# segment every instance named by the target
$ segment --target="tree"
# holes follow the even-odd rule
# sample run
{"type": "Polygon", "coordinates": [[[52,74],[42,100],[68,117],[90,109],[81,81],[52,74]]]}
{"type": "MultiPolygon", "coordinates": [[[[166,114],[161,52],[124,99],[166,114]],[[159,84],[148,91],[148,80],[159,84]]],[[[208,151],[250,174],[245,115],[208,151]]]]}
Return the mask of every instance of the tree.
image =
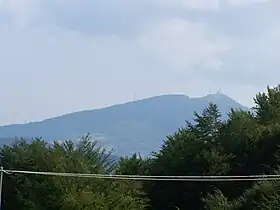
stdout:
{"type": "MultiPolygon", "coordinates": [[[[195,119],[193,124],[187,122],[187,126],[185,128],[181,128],[173,135],[167,137],[162,146],[160,151],[155,153],[150,165],[150,175],[219,175],[226,174],[230,168],[227,162],[231,157],[224,153],[222,148],[220,146],[219,133],[224,124],[220,119],[221,116],[216,105],[210,103],[208,107],[201,114],[195,113],[195,119]]],[[[216,185],[212,183],[178,182],[170,181],[164,182],[145,182],[144,187],[150,198],[153,209],[173,209],[177,208],[184,209],[202,209],[203,207],[202,196],[207,194],[216,185]]]]}
{"type": "Polygon", "coordinates": [[[215,195],[210,195],[204,200],[206,204],[206,209],[213,210],[245,210],[249,209],[256,210],[260,209],[264,210],[268,210],[279,209],[280,203],[280,181],[263,181],[254,184],[251,188],[245,190],[244,193],[237,198],[231,201],[226,198],[220,190],[216,190],[215,195]]]}
{"type": "MultiPolygon", "coordinates": [[[[4,177],[3,193],[4,209],[26,209],[30,210],[45,209],[86,209],[112,209],[116,210],[123,209],[145,209],[147,201],[143,197],[142,193],[139,189],[131,188],[128,182],[123,181],[88,178],[64,177],[17,174],[11,174],[4,177]]],[[[115,165],[110,159],[110,155],[108,155],[106,150],[99,147],[96,141],[92,141],[88,135],[80,140],[77,144],[71,141],[60,143],[56,142],[52,145],[48,144],[41,139],[34,139],[30,144],[23,140],[17,140],[10,146],[4,146],[1,150],[1,160],[4,168],[9,169],[38,171],[69,172],[74,173],[83,173],[106,174],[112,173],[115,169],[115,165]]]]}
{"type": "MultiPolygon", "coordinates": [[[[280,107],[280,85],[275,88],[267,88],[267,93],[260,93],[256,96],[255,101],[254,113],[245,112],[240,110],[231,112],[226,128],[223,132],[223,138],[226,139],[228,144],[223,146],[227,148],[227,152],[235,153],[235,157],[231,163],[231,174],[241,174],[245,175],[260,174],[274,174],[279,165],[280,161],[279,155],[280,121],[279,115],[280,107]]],[[[208,195],[205,200],[208,209],[236,209],[240,210],[244,209],[278,209],[280,205],[279,200],[280,192],[279,181],[264,181],[255,183],[249,182],[229,184],[224,190],[217,189],[215,193],[208,195]]],[[[278,169],[276,173],[280,173],[278,169]]]]}
{"type": "Polygon", "coordinates": [[[267,93],[259,93],[254,99],[256,105],[255,105],[254,109],[256,113],[256,119],[258,119],[259,123],[265,124],[275,122],[275,123],[279,123],[280,115],[280,85],[277,86],[273,88],[267,87],[267,93]]]}

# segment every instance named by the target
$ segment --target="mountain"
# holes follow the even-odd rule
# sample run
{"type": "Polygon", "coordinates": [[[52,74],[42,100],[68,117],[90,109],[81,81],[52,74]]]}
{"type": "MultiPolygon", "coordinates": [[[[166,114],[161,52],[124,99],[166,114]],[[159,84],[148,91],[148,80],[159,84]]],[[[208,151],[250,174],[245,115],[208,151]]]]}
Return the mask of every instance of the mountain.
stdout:
{"type": "Polygon", "coordinates": [[[144,155],[148,155],[153,151],[158,149],[167,135],[174,132],[180,127],[184,125],[186,120],[192,121],[194,111],[201,112],[203,108],[207,107],[208,103],[212,101],[213,103],[217,104],[224,118],[229,110],[229,108],[235,108],[248,109],[227,96],[219,93],[205,96],[206,97],[193,98],[183,95],[163,95],[127,103],[99,109],[77,112],[37,122],[25,124],[17,124],[0,126],[0,139],[9,139],[15,137],[38,137],[42,136],[45,140],[60,140],[75,139],[87,133],[91,133],[94,138],[100,140],[100,142],[110,148],[115,148],[115,155],[129,155],[135,152],[139,152],[144,155]]]}

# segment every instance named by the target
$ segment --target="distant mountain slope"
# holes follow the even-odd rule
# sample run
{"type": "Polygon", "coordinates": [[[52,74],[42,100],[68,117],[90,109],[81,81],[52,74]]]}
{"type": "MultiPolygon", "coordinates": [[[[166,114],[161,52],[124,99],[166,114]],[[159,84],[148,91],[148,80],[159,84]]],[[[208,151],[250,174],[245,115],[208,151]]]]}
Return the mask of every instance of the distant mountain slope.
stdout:
{"type": "Polygon", "coordinates": [[[179,127],[185,125],[185,120],[192,121],[194,111],[200,111],[207,106],[209,102],[216,103],[223,114],[227,113],[231,107],[236,108],[248,109],[239,104],[227,96],[222,94],[212,94],[204,97],[196,98],[191,98],[184,95],[167,95],[159,96],[100,109],[77,112],[33,123],[9,125],[0,127],[0,138],[10,138],[15,136],[36,137],[41,136],[48,140],[57,140],[74,139],[86,133],[90,132],[94,138],[98,139],[106,145],[110,147],[116,148],[116,155],[129,155],[134,152],[139,152],[145,155],[150,154],[150,152],[159,148],[166,135],[174,132],[179,127]]]}

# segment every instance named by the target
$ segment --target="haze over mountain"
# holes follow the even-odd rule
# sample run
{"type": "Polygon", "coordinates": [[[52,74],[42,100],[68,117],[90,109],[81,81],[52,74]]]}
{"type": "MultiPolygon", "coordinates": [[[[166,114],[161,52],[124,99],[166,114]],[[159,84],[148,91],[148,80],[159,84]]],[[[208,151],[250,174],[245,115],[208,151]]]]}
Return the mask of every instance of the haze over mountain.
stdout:
{"type": "Polygon", "coordinates": [[[120,155],[129,155],[135,152],[139,152],[144,155],[148,155],[154,150],[158,149],[167,135],[177,130],[177,128],[184,125],[186,120],[192,121],[194,111],[200,112],[204,108],[211,102],[217,104],[224,118],[231,107],[236,108],[248,109],[227,96],[223,94],[217,93],[198,98],[193,98],[183,95],[163,95],[132,102],[111,106],[106,108],[76,112],[38,122],[34,122],[26,124],[19,124],[0,126],[0,138],[5,139],[9,139],[13,137],[42,137],[47,140],[60,140],[75,139],[89,132],[94,138],[99,140],[104,144],[109,147],[115,148],[115,154],[120,155]]]}

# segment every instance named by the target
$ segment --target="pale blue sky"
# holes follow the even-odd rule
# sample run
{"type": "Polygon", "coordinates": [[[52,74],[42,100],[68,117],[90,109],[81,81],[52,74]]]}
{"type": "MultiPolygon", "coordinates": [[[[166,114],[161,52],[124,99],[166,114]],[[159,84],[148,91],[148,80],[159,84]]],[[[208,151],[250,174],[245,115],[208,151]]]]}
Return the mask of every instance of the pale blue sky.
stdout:
{"type": "Polygon", "coordinates": [[[132,100],[134,90],[138,99],[145,97],[169,93],[183,93],[190,96],[200,96],[208,94],[210,87],[213,92],[219,88],[226,94],[245,105],[252,106],[252,97],[258,92],[264,90],[267,84],[274,85],[280,82],[280,58],[280,0],[143,0],[139,1],[121,0],[0,0],[0,95],[1,99],[0,124],[18,123],[38,120],[74,111],[101,107],[132,100]]]}

